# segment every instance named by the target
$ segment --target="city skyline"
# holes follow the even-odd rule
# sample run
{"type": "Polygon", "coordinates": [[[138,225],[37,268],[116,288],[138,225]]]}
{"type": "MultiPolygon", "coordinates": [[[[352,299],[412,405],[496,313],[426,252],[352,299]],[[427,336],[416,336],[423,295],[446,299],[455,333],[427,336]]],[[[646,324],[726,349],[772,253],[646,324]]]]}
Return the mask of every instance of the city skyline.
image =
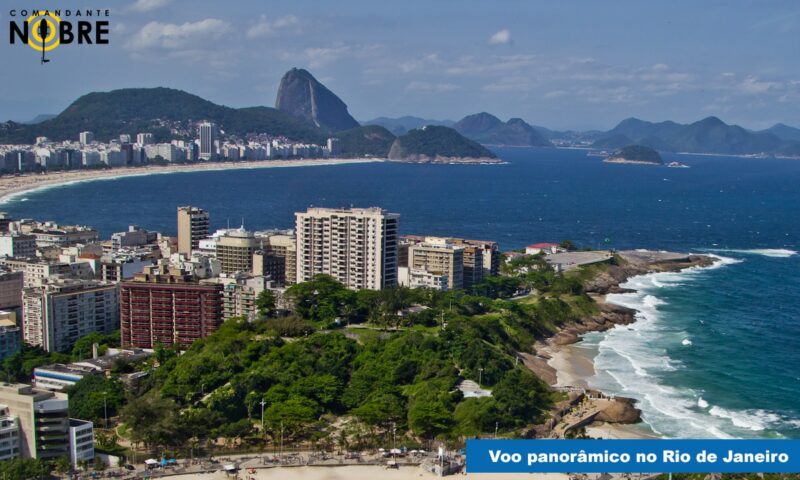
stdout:
{"type": "MultiPolygon", "coordinates": [[[[800,115],[794,107],[800,96],[800,72],[793,61],[793,41],[800,23],[800,11],[791,2],[692,4],[688,2],[618,3],[612,6],[582,2],[567,6],[533,2],[508,2],[502,7],[474,2],[419,3],[401,12],[389,6],[364,2],[341,4],[307,1],[290,6],[268,3],[238,2],[233,8],[208,2],[193,2],[191,10],[180,0],[135,0],[111,8],[111,45],[94,48],[65,46],[52,52],[52,61],[43,67],[29,50],[5,44],[4,59],[18,74],[8,77],[6,93],[0,94],[0,119],[29,120],[39,114],[57,114],[84,93],[128,87],[165,86],[184,90],[229,106],[273,105],[280,75],[293,66],[309,69],[347,103],[351,114],[361,122],[381,116],[417,115],[425,118],[454,120],[484,110],[503,118],[516,117],[551,128],[608,129],[625,117],[690,122],[711,115],[756,130],[780,122],[799,126],[800,115]],[[120,75],[125,70],[139,75],[120,75]]],[[[89,2],[70,1],[58,8],[96,8],[89,2]]],[[[7,20],[10,9],[25,5],[8,5],[0,15],[7,20]]]]}

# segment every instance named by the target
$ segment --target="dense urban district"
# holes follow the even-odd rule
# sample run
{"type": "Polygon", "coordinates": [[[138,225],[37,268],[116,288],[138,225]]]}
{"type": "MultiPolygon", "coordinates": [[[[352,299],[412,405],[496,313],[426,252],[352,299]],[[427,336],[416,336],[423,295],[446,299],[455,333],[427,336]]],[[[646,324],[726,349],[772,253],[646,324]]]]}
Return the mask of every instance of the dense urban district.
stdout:
{"type": "MultiPolygon", "coordinates": [[[[377,208],[312,208],[296,213],[294,230],[247,231],[244,227],[209,231],[209,212],[194,206],[177,207],[176,237],[134,226],[103,240],[92,227],[4,217],[0,220],[0,355],[6,382],[0,386],[0,468],[12,478],[35,470],[61,472],[89,468],[163,466],[237,452],[337,452],[357,458],[370,451],[458,451],[466,438],[478,436],[567,437],[582,434],[581,426],[596,418],[579,418],[593,394],[577,389],[553,389],[547,384],[546,357],[537,354],[535,342],[633,321],[633,312],[597,302],[589,294],[604,293],[629,276],[655,268],[675,269],[705,262],[707,258],[633,252],[577,251],[570,242],[532,244],[524,250],[503,253],[494,241],[399,234],[400,215],[377,208]]],[[[632,402],[622,403],[623,415],[607,414],[603,421],[638,421],[632,402]]],[[[458,454],[446,459],[458,467],[458,454]]]]}
{"type": "MultiPolygon", "coordinates": [[[[144,476],[318,464],[418,465],[435,474],[457,473],[464,466],[461,448],[470,437],[566,438],[591,435],[586,427],[596,423],[633,423],[641,420],[635,401],[558,383],[558,374],[548,363],[550,346],[575,342],[581,334],[635,321],[633,310],[604,303],[604,295],[635,274],[711,264],[710,257],[663,253],[580,250],[570,242],[535,238],[525,250],[503,252],[494,240],[401,234],[400,215],[380,208],[311,208],[296,213],[292,230],[209,229],[212,206],[179,206],[174,235],[134,225],[105,239],[92,227],[0,215],[0,358],[4,383],[0,387],[0,469],[5,479],[76,475],[144,476]]],[[[343,102],[304,70],[293,69],[282,78],[275,107],[231,109],[173,89],[129,89],[84,95],[57,117],[31,125],[0,123],[0,164],[6,194],[35,187],[41,177],[64,178],[83,170],[306,158],[365,158],[432,163],[499,163],[483,144],[551,146],[558,141],[516,118],[505,122],[480,113],[451,125],[424,123],[413,128],[358,125],[343,102]]],[[[772,136],[756,135],[746,153],[784,146],[772,136]]],[[[574,144],[592,145],[582,137],[571,137],[574,144]]]]}

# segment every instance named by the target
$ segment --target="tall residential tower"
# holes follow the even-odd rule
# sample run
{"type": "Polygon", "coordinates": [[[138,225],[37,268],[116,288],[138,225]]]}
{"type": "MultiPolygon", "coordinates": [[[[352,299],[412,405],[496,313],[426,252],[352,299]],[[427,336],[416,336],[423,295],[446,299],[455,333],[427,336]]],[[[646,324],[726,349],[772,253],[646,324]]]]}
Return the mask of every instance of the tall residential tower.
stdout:
{"type": "Polygon", "coordinates": [[[351,289],[370,289],[377,290],[397,285],[397,251],[399,215],[375,207],[370,208],[335,209],[327,208],[310,208],[305,212],[296,213],[297,250],[296,255],[296,279],[298,283],[311,280],[317,274],[329,274],[351,289]]]}
{"type": "Polygon", "coordinates": [[[178,207],[177,214],[178,238],[178,253],[190,254],[192,250],[197,249],[201,239],[208,237],[209,231],[209,214],[200,208],[189,206],[178,207]]]}

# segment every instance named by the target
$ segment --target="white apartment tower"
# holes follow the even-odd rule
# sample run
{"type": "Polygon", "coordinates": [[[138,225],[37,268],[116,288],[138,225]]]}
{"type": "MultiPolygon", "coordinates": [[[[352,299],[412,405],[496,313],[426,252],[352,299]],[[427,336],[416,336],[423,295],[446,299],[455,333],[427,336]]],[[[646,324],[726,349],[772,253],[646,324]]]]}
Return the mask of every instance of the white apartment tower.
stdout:
{"type": "Polygon", "coordinates": [[[382,209],[374,207],[345,209],[310,208],[305,212],[296,213],[296,228],[297,244],[296,261],[297,283],[308,281],[318,274],[329,274],[349,288],[377,290],[397,285],[397,251],[399,214],[389,213],[382,209]]]}
{"type": "Polygon", "coordinates": [[[153,137],[152,133],[140,133],[138,134],[137,135],[137,142],[136,142],[139,147],[142,147],[153,143],[153,137]]]}
{"type": "Polygon", "coordinates": [[[79,132],[79,142],[83,145],[89,145],[93,142],[95,138],[93,132],[89,131],[79,132]]]}
{"type": "Polygon", "coordinates": [[[204,122],[199,125],[199,158],[205,160],[209,160],[216,157],[216,149],[215,142],[217,134],[216,125],[209,122],[204,122]]]}
{"type": "Polygon", "coordinates": [[[94,332],[107,334],[119,328],[119,297],[117,285],[103,282],[62,278],[55,278],[38,287],[25,288],[22,295],[23,311],[23,337],[25,342],[34,346],[39,346],[49,352],[62,352],[71,348],[77,339],[94,332]]]}

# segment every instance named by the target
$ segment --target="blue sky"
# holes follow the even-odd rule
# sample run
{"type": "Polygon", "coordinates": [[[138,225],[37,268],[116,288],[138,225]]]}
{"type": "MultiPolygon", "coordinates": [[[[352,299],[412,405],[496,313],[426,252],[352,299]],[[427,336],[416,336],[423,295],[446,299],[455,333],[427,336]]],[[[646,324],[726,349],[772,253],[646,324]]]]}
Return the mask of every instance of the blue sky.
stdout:
{"type": "MultiPolygon", "coordinates": [[[[0,117],[24,120],[41,113],[57,113],[85,92],[118,88],[165,86],[182,89],[229,106],[273,105],[280,76],[292,66],[307,68],[346,102],[356,119],[404,115],[456,119],[473,112],[488,111],[504,119],[515,117],[553,128],[609,128],[625,117],[688,122],[712,115],[749,128],[763,128],[779,122],[800,126],[800,3],[793,1],[683,1],[405,0],[401,1],[299,0],[286,1],[128,0],[99,2],[58,1],[58,8],[111,7],[111,45],[91,47],[63,46],[52,52],[52,61],[43,67],[31,48],[0,42],[4,86],[0,91],[0,117]]],[[[0,11],[4,38],[8,38],[9,10],[39,2],[7,0],[0,11]]]]}

